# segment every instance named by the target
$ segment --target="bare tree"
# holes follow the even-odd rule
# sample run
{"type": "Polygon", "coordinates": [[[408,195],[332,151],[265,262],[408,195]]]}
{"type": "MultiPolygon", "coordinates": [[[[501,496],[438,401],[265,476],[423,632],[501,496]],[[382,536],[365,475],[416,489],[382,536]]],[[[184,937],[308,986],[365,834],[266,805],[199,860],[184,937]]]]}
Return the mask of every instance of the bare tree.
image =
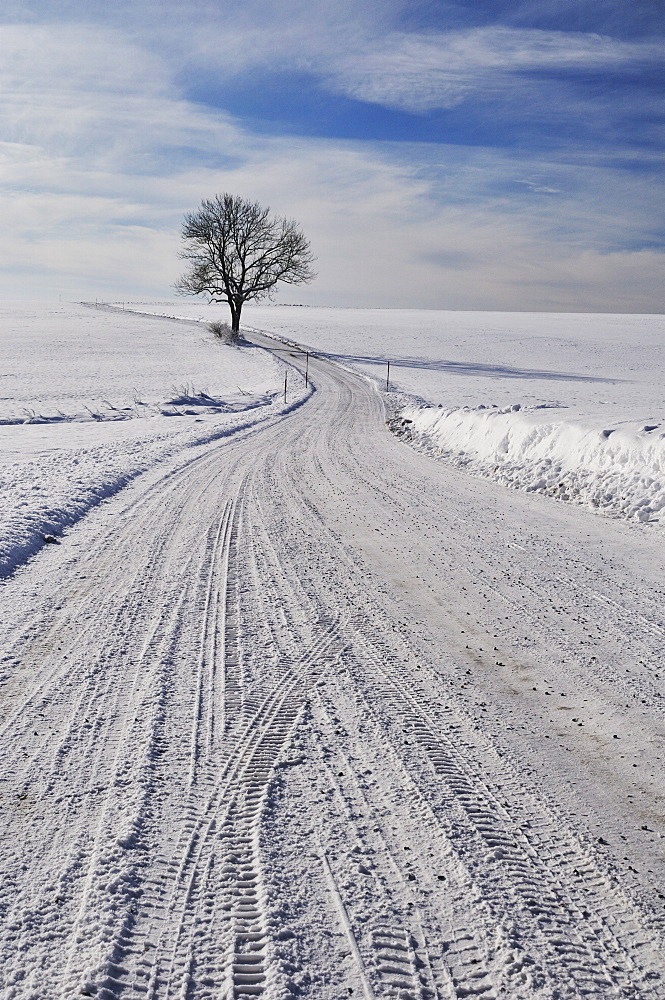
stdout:
{"type": "Polygon", "coordinates": [[[309,242],[295,221],[278,216],[270,217],[270,209],[242,198],[225,193],[203,201],[198,210],[185,216],[181,232],[186,246],[179,256],[189,262],[188,269],[175,285],[176,291],[182,295],[206,294],[211,302],[226,302],[230,307],[233,331],[239,331],[241,311],[245,301],[269,297],[276,284],[280,282],[293,285],[311,281],[315,276],[311,266],[315,258],[311,254],[309,242]]]}

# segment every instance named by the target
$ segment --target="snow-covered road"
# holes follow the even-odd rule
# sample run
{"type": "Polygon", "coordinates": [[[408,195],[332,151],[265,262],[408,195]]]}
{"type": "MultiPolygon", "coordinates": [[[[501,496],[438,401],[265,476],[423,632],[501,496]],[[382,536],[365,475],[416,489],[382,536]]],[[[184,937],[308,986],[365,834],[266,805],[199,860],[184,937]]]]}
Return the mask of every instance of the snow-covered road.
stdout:
{"type": "Polygon", "coordinates": [[[309,359],[315,393],[298,410],[197,449],[175,465],[145,473],[3,584],[0,595],[3,646],[0,739],[3,871],[1,886],[0,997],[4,1000],[241,998],[491,998],[665,998],[662,940],[665,921],[663,722],[664,559],[648,526],[613,521],[464,474],[412,450],[388,431],[382,400],[373,385],[327,361],[309,359]]]}

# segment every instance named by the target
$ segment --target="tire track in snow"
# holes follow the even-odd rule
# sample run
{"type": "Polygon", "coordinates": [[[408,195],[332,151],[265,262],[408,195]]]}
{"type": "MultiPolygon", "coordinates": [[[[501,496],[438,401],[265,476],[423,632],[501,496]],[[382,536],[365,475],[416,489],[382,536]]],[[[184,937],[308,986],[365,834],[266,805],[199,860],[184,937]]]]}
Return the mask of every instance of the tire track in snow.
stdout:
{"type": "MultiPolygon", "coordinates": [[[[531,931],[544,939],[557,975],[562,962],[583,993],[592,992],[598,995],[610,995],[608,991],[634,988],[625,977],[626,963],[629,974],[633,971],[649,995],[648,968],[640,968],[640,960],[635,965],[624,949],[631,939],[630,926],[636,926],[631,916],[624,915],[624,926],[621,931],[623,946],[619,948],[610,927],[612,920],[609,909],[626,910],[625,901],[615,895],[600,873],[594,872],[596,889],[609,890],[611,899],[600,910],[608,915],[596,928],[584,928],[584,921],[590,919],[579,903],[567,898],[568,890],[561,889],[567,879],[580,886],[577,892],[588,893],[592,880],[579,879],[573,865],[588,866],[589,860],[579,848],[571,851],[566,843],[545,853],[544,844],[532,855],[512,860],[510,852],[521,853],[507,832],[515,824],[508,813],[498,810],[498,801],[492,795],[487,806],[488,789],[464,769],[460,772],[459,758],[454,758],[456,783],[452,789],[456,804],[464,809],[468,820],[472,817],[476,832],[489,850],[499,871],[507,870],[500,888],[506,900],[514,897],[514,880],[521,879],[521,892],[535,894],[543,874],[556,886],[551,912],[542,915],[541,926],[531,931]],[[558,853],[559,858],[571,854],[574,860],[562,870],[560,883],[549,871],[558,853]],[[557,920],[556,908],[564,905],[572,915],[562,922],[557,920]],[[610,965],[618,955],[623,967],[618,980],[610,965]],[[525,879],[525,870],[531,873],[531,881],[525,879]]],[[[422,713],[413,717],[413,699],[407,695],[403,685],[397,685],[392,706],[393,713],[400,710],[414,726],[422,725],[422,713]]],[[[394,649],[387,648],[376,661],[386,663],[394,659],[394,649]]],[[[548,818],[549,841],[560,835],[548,818]]],[[[366,663],[370,658],[366,650],[358,655],[358,664],[366,663]]],[[[395,685],[395,678],[382,669],[381,675],[395,685]]],[[[642,934],[637,934],[634,944],[639,952],[642,934]]],[[[288,555],[283,551],[279,554],[283,568],[288,555]]],[[[446,773],[439,758],[438,772],[446,773]]],[[[323,544],[319,535],[316,544],[320,550],[323,544]]],[[[517,787],[518,802],[524,792],[517,787]]],[[[377,617],[368,611],[365,620],[377,617]]],[[[357,592],[363,593],[359,580],[357,592]]],[[[425,702],[427,695],[418,692],[425,702]]],[[[450,753],[447,762],[450,771],[450,753]]]]}
{"type": "MultiPolygon", "coordinates": [[[[68,712],[68,728],[57,749],[54,765],[50,769],[56,778],[43,790],[47,797],[56,795],[58,782],[57,766],[84,758],[85,779],[77,785],[84,793],[64,797],[73,804],[69,809],[69,862],[65,861],[57,834],[49,851],[61,856],[59,883],[63,888],[47,884],[37,896],[32,886],[30,908],[37,907],[42,918],[57,920],[58,930],[53,947],[66,935],[66,897],[74,892],[76,884],[87,869],[89,879],[95,877],[97,850],[87,846],[96,838],[86,817],[89,807],[103,817],[112,802],[111,813],[120,817],[120,828],[100,838],[110,847],[100,849],[113,851],[116,839],[131,839],[132,825],[122,806],[118,814],[117,798],[123,787],[139,784],[137,823],[145,800],[140,791],[140,768],[150,771],[155,732],[168,684],[153,661],[170,660],[181,639],[181,617],[183,609],[193,598],[187,586],[178,591],[169,618],[151,611],[150,589],[147,585],[128,597],[111,619],[113,642],[92,670],[84,664],[73,676],[77,681],[83,670],[83,700],[88,687],[92,704],[98,705],[94,725],[88,722],[90,707],[84,716],[68,712]],[[135,643],[136,633],[148,627],[139,655],[126,657],[127,648],[135,643]],[[143,750],[144,764],[136,760],[137,740],[143,750]],[[135,726],[134,714],[143,711],[147,708],[139,726],[135,726]],[[117,638],[113,633],[120,625],[124,626],[117,638]],[[118,720],[124,718],[123,728],[117,729],[118,720]],[[86,800],[85,787],[90,789],[86,800]]],[[[146,526],[149,552],[153,537],[156,541],[145,568],[154,584],[156,565],[172,560],[186,578],[199,576],[196,549],[186,553],[184,561],[175,545],[172,557],[167,554],[185,508],[198,501],[218,475],[218,469],[206,474],[204,461],[199,493],[181,480],[182,503],[175,505],[176,518],[170,530],[162,531],[164,496],[152,505],[151,519],[146,526]]],[[[37,677],[38,695],[44,705],[63,699],[62,678],[70,668],[68,663],[59,677],[48,677],[46,687],[37,677]]],[[[111,560],[105,546],[99,554],[104,575],[112,561],[123,564],[116,547],[111,560]]],[[[76,607],[61,625],[62,630],[75,629],[81,608],[76,607]]],[[[128,550],[136,548],[136,530],[127,526],[124,541],[128,550]]],[[[108,627],[101,614],[92,617],[89,632],[108,627]]],[[[21,913],[26,903],[21,897],[11,901],[9,912],[21,913]]],[[[23,713],[35,695],[34,690],[22,706],[23,713]]],[[[27,762],[34,769],[43,763],[38,759],[27,762]]],[[[50,819],[59,823],[57,809],[50,819]]],[[[74,944],[78,954],[81,942],[74,944]]],[[[74,681],[68,677],[68,688],[74,681]]]]}
{"type": "MultiPolygon", "coordinates": [[[[134,784],[142,788],[129,819],[124,816],[124,826],[131,830],[118,836],[116,813],[118,808],[117,801],[109,797],[101,815],[95,850],[88,865],[87,885],[77,923],[82,929],[96,924],[96,914],[107,912],[110,918],[101,936],[93,935],[84,944],[75,929],[71,955],[72,977],[80,976],[82,966],[84,979],[89,984],[88,991],[95,992],[99,989],[119,990],[123,984],[122,964],[117,959],[127,952],[137,909],[134,898],[139,885],[144,862],[143,858],[127,860],[121,856],[114,859],[114,866],[127,887],[125,903],[118,908],[108,896],[108,847],[134,848],[137,837],[144,840],[150,833],[145,829],[148,816],[148,803],[155,790],[152,780],[155,760],[167,738],[165,727],[168,703],[173,697],[167,668],[181,655],[181,645],[188,619],[201,605],[199,582],[214,579],[214,565],[218,557],[217,538],[211,530],[203,550],[194,549],[183,558],[177,552],[175,562],[185,586],[175,585],[172,603],[167,603],[168,611],[155,619],[152,640],[148,644],[156,669],[153,673],[156,694],[147,700],[147,710],[141,721],[144,729],[148,721],[148,743],[143,748],[142,774],[134,775],[134,784]],[[91,953],[86,967],[84,957],[86,950],[91,953]],[[111,813],[108,821],[104,822],[105,811],[111,813]],[[95,958],[106,953],[107,958],[95,958]]],[[[136,744],[129,727],[117,741],[117,770],[131,768],[136,744]]],[[[193,718],[198,718],[198,687],[186,693],[189,703],[194,702],[193,718]]],[[[203,614],[199,627],[205,637],[211,625],[207,615],[203,614]]],[[[195,748],[191,747],[187,756],[190,776],[195,748]]],[[[214,480],[215,476],[205,481],[204,490],[194,499],[198,501],[214,480]]],[[[141,702],[139,698],[134,704],[140,710],[141,702]]]]}
{"type": "Polygon", "coordinates": [[[189,787],[195,783],[200,756],[208,763],[215,747],[218,670],[224,671],[225,611],[227,581],[234,514],[234,505],[227,501],[212,541],[208,575],[202,601],[203,605],[199,655],[196,670],[196,689],[191,738],[191,763],[189,777],[189,787]]]}
{"type": "MultiPolygon", "coordinates": [[[[537,930],[551,953],[551,964],[559,974],[564,970],[585,995],[622,996],[624,990],[634,988],[629,976],[644,981],[645,970],[639,959],[639,949],[644,941],[623,900],[615,893],[582,850],[561,835],[550,817],[533,801],[531,827],[540,828],[541,836],[532,836],[530,826],[518,827],[511,813],[511,802],[503,806],[483,781],[470,771],[465,751],[473,752],[474,747],[455,745],[434,725],[399,681],[400,696],[388,695],[386,707],[393,719],[400,715],[419,748],[450,787],[456,804],[463,809],[467,819],[478,836],[467,846],[467,864],[472,857],[476,867],[483,852],[489,860],[487,871],[482,874],[485,888],[498,888],[503,905],[512,898],[516,905],[526,906],[536,915],[537,930]],[[615,922],[625,925],[621,927],[622,945],[612,929],[615,922]],[[500,879],[499,887],[492,887],[493,880],[500,879]]],[[[509,788],[510,775],[502,786],[503,795],[512,792],[518,803],[524,792],[519,787],[509,788]]],[[[456,838],[458,847],[464,842],[459,830],[456,838]]]]}
{"type": "MultiPolygon", "coordinates": [[[[390,846],[388,837],[395,841],[386,824],[400,809],[401,794],[391,796],[389,809],[383,800],[372,804],[369,790],[364,789],[350,759],[335,744],[336,729],[330,713],[341,706],[337,699],[329,704],[322,690],[318,690],[312,704],[313,718],[319,725],[313,755],[319,772],[324,774],[341,808],[336,842],[326,829],[326,838],[339,849],[339,843],[348,838],[350,852],[358,857],[360,875],[366,877],[362,909],[372,914],[372,920],[362,932],[368,960],[375,972],[376,985],[381,996],[387,990],[403,991],[402,998],[450,998],[455,996],[452,980],[436,953],[445,937],[441,927],[445,924],[451,935],[454,922],[453,910],[445,902],[437,916],[437,932],[425,933],[422,919],[418,914],[418,895],[400,858],[399,845],[390,846]],[[389,973],[384,964],[393,960],[400,972],[389,973]],[[390,944],[391,939],[409,942],[407,951],[397,944],[390,944]],[[325,732],[326,748],[322,753],[321,738],[325,732]]],[[[428,829],[428,868],[434,863],[433,854],[441,833],[418,798],[409,811],[428,829]]],[[[444,844],[438,858],[437,871],[447,870],[448,893],[453,884],[460,895],[469,894],[469,881],[460,881],[460,873],[450,863],[450,850],[444,844]]],[[[384,762],[387,753],[390,766],[400,777],[400,792],[411,783],[408,775],[400,772],[399,759],[383,741],[381,745],[384,762]]],[[[401,816],[400,840],[408,839],[409,817],[401,816]]],[[[366,757],[364,762],[376,772],[378,759],[366,757]]]]}
{"type": "MultiPolygon", "coordinates": [[[[450,718],[433,723],[421,706],[430,701],[413,676],[408,679],[418,697],[406,686],[402,651],[399,673],[385,666],[396,661],[395,647],[372,649],[376,642],[361,631],[355,657],[358,672],[364,679],[371,665],[380,679],[391,686],[382,693],[376,683],[366,685],[372,699],[365,702],[368,713],[383,703],[383,714],[394,723],[399,717],[413,735],[418,746],[451,789],[455,807],[461,807],[477,835],[466,850],[476,867],[481,847],[490,859],[480,888],[500,897],[504,911],[508,900],[530,904],[540,916],[536,930],[551,953],[551,975],[555,980],[563,967],[584,995],[619,996],[635,988],[631,976],[650,994],[649,980],[653,962],[643,951],[646,939],[624,899],[609,883],[584,850],[558,828],[559,824],[533,799],[528,807],[520,804],[525,792],[508,771],[502,778],[502,796],[513,796],[520,815],[532,817],[521,829],[511,814],[512,802],[503,806],[468,763],[478,756],[479,747],[463,736],[463,727],[454,726],[455,743],[446,734],[452,722],[450,718]],[[530,834],[530,828],[540,828],[540,836],[530,834]],[[498,874],[502,884],[492,885],[498,874]],[[521,837],[515,840],[516,827],[521,837]]],[[[520,969],[533,963],[532,955],[515,963],[520,969]]],[[[464,841],[457,830],[456,839],[459,846],[464,841]]],[[[379,617],[376,610],[367,619],[379,617]]],[[[390,634],[386,626],[380,634],[390,634]]]]}
{"type": "MultiPolygon", "coordinates": [[[[454,848],[450,831],[442,828],[430,804],[391,742],[387,742],[385,729],[375,721],[374,705],[356,688],[357,716],[363,720],[362,731],[355,733],[351,747],[373,775],[381,775],[381,781],[361,788],[361,779],[346,755],[337,750],[333,757],[343,765],[338,778],[329,777],[340,801],[347,800],[348,822],[353,825],[355,844],[365,843],[372,859],[369,873],[375,879],[380,878],[384,888],[383,906],[365,901],[364,908],[370,907],[375,920],[420,943],[414,953],[414,961],[421,974],[410,987],[415,995],[451,997],[458,995],[494,996],[488,964],[489,943],[494,937],[495,922],[487,907],[481,903],[481,893],[454,848]],[[436,904],[433,908],[426,897],[436,892],[436,904]],[[363,816],[362,831],[352,818],[363,816]],[[469,907],[472,900],[473,926],[469,921],[469,907]],[[425,916],[415,919],[420,908],[425,916]],[[397,829],[392,827],[398,817],[397,829]]],[[[343,696],[330,701],[328,682],[320,695],[322,703],[331,701],[325,710],[327,716],[343,704],[343,696]]],[[[350,675],[344,690],[354,691],[353,679],[350,675]]]]}

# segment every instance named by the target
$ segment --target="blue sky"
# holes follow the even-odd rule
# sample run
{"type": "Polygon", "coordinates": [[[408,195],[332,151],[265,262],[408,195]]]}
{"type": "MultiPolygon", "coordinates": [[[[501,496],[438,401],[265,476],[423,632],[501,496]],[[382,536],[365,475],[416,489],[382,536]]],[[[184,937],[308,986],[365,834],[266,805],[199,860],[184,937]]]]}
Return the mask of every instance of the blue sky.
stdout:
{"type": "Polygon", "coordinates": [[[475,309],[665,312],[665,206],[663,175],[665,60],[665,7],[657,0],[477,0],[470,2],[311,0],[180,1],[5,0],[0,18],[0,199],[4,223],[0,254],[0,293],[5,297],[165,297],[178,275],[179,224],[201,199],[225,190],[267,203],[275,212],[297,218],[312,241],[319,278],[308,288],[284,290],[276,300],[335,305],[475,309]]]}

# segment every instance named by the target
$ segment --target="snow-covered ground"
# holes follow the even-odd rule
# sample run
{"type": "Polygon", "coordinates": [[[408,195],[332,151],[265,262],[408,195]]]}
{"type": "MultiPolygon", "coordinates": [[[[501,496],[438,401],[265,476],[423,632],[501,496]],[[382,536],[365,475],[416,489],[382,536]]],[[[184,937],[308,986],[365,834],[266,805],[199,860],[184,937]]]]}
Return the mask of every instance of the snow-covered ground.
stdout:
{"type": "MultiPolygon", "coordinates": [[[[363,314],[329,310],[307,330],[309,309],[248,311],[256,327],[343,355],[344,368],[316,355],[309,359],[310,396],[303,387],[304,356],[254,333],[251,346],[235,353],[207,339],[200,306],[177,302],[173,311],[190,322],[73,306],[6,312],[15,337],[6,349],[2,470],[8,551],[20,551],[20,526],[43,532],[52,508],[60,536],[0,581],[0,1000],[250,1000],[388,1000],[662,1000],[665,996],[665,670],[663,666],[665,555],[654,525],[599,517],[584,506],[502,486],[406,445],[386,428],[385,393],[350,367],[379,379],[388,353],[398,382],[389,404],[428,400],[437,419],[466,408],[483,420],[479,386],[510,422],[529,407],[557,401],[590,417],[592,406],[633,420],[650,392],[647,334],[635,350],[632,388],[610,369],[605,341],[583,365],[572,347],[516,376],[518,356],[484,353],[482,332],[519,322],[512,317],[474,318],[459,351],[467,372],[440,370],[448,355],[423,342],[409,354],[393,349],[405,322],[440,324],[443,314],[363,314]],[[277,399],[286,363],[293,396],[285,408],[277,399]]],[[[627,328],[660,319],[616,318],[616,358],[627,328]]],[[[596,331],[605,317],[585,319],[596,331]]]]}
{"type": "Polygon", "coordinates": [[[665,502],[665,317],[658,315],[527,314],[380,310],[327,310],[292,307],[256,307],[247,311],[249,322],[333,354],[360,371],[384,380],[390,359],[391,386],[421,398],[422,405],[403,405],[392,429],[429,453],[509,485],[640,521],[658,521],[665,502]]]}
{"type": "MultiPolygon", "coordinates": [[[[75,304],[4,304],[0,306],[0,577],[42,546],[45,534],[57,537],[65,525],[71,525],[101,500],[115,493],[136,475],[195,446],[282,411],[285,367],[273,356],[249,346],[230,348],[217,343],[205,326],[138,317],[126,312],[75,304]]],[[[286,406],[304,397],[304,380],[292,369],[286,406]]]]}
{"type": "MultiPolygon", "coordinates": [[[[324,352],[385,386],[390,361],[390,386],[396,418],[390,427],[408,442],[435,457],[508,485],[636,521],[658,523],[665,503],[665,316],[655,315],[551,314],[338,309],[248,305],[244,322],[324,352]]],[[[187,301],[162,303],[161,308],[183,315],[223,316],[223,307],[187,301]]]]}

